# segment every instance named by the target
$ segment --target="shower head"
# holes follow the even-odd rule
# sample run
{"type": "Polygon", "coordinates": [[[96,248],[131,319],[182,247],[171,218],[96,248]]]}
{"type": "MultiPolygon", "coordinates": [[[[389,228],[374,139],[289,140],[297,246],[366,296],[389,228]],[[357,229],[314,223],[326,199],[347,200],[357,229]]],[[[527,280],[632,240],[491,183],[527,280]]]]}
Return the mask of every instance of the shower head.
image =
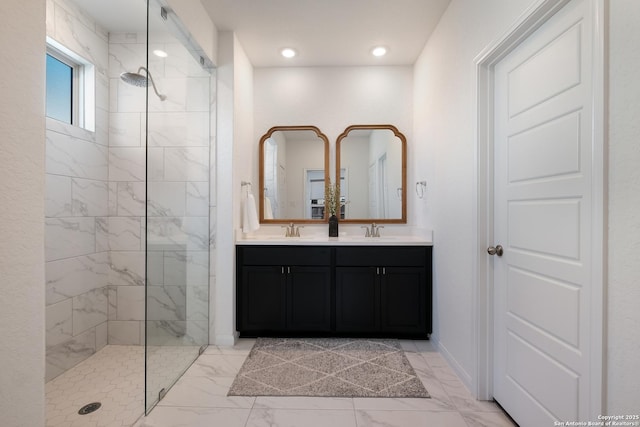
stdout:
{"type": "Polygon", "coordinates": [[[144,76],[138,73],[126,72],[120,74],[120,78],[125,82],[132,85],[139,87],[147,87],[149,84],[149,80],[144,76]]]}
{"type": "Polygon", "coordinates": [[[121,80],[128,84],[139,87],[148,87],[150,82],[157,96],[163,101],[167,99],[166,95],[159,93],[155,85],[155,83],[151,74],[145,67],[140,67],[136,73],[128,72],[124,72],[120,74],[121,80]],[[147,76],[140,74],[141,71],[145,71],[147,76]]]}

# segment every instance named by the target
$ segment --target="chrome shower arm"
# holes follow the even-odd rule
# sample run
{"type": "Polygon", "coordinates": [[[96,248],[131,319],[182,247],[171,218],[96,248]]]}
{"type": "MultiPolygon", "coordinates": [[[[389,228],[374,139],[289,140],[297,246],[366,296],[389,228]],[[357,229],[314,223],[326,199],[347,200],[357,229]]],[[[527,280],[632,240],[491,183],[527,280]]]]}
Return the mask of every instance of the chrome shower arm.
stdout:
{"type": "Polygon", "coordinates": [[[166,95],[160,94],[157,89],[153,78],[150,72],[146,67],[142,66],[138,69],[137,73],[140,74],[141,71],[144,70],[147,76],[149,81],[150,81],[154,91],[159,98],[163,101],[167,99],[166,95]]]}

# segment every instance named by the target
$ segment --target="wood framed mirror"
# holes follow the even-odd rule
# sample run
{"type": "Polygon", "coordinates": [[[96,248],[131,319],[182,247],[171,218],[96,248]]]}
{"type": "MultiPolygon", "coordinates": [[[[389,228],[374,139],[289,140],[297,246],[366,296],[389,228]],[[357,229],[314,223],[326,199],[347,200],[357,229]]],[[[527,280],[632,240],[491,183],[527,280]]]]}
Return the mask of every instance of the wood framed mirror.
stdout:
{"type": "Polygon", "coordinates": [[[324,188],[329,179],[329,140],[316,126],[275,126],[261,137],[259,144],[259,213],[261,223],[319,223],[326,222],[328,217],[324,205],[324,188]]]}
{"type": "Polygon", "coordinates": [[[407,155],[406,138],[394,125],[351,125],[336,140],[336,174],[334,182],[340,183],[340,196],[342,203],[339,222],[348,223],[406,223],[407,212],[406,195],[406,181],[407,155]]]}

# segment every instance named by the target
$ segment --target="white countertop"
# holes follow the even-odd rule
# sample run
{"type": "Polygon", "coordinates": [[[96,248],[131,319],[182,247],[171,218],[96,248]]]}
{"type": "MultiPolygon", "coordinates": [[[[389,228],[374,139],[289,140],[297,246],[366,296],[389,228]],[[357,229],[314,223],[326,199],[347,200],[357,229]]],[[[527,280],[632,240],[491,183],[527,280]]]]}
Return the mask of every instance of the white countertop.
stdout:
{"type": "Polygon", "coordinates": [[[364,237],[362,230],[353,228],[340,232],[338,237],[328,237],[326,226],[319,230],[300,228],[301,237],[284,237],[284,231],[279,228],[271,228],[262,227],[259,232],[250,234],[236,233],[236,245],[300,245],[311,246],[315,245],[322,246],[433,246],[433,240],[431,230],[421,230],[417,231],[406,228],[382,230],[383,235],[379,237],[364,237]],[[318,233],[323,230],[323,234],[318,233]]]}

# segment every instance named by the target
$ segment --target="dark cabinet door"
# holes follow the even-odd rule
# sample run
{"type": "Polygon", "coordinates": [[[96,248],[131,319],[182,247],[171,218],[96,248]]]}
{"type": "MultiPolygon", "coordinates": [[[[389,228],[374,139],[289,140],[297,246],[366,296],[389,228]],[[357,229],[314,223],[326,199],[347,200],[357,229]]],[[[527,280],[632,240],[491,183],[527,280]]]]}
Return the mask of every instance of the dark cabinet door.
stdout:
{"type": "Polygon", "coordinates": [[[336,331],[343,332],[374,332],[379,330],[380,318],[379,314],[380,290],[375,267],[336,267],[336,331]]]}
{"type": "Polygon", "coordinates": [[[266,266],[244,266],[242,270],[242,276],[240,292],[240,316],[241,324],[238,329],[247,331],[276,330],[283,330],[286,325],[286,277],[283,273],[282,267],[266,266]]]}
{"type": "Polygon", "coordinates": [[[384,267],[380,276],[381,298],[381,331],[386,332],[411,333],[425,333],[427,320],[427,299],[425,294],[426,273],[425,268],[415,267],[384,267]]]}
{"type": "Polygon", "coordinates": [[[287,331],[331,331],[331,267],[322,267],[316,266],[310,267],[292,266],[287,268],[287,331]]]}

